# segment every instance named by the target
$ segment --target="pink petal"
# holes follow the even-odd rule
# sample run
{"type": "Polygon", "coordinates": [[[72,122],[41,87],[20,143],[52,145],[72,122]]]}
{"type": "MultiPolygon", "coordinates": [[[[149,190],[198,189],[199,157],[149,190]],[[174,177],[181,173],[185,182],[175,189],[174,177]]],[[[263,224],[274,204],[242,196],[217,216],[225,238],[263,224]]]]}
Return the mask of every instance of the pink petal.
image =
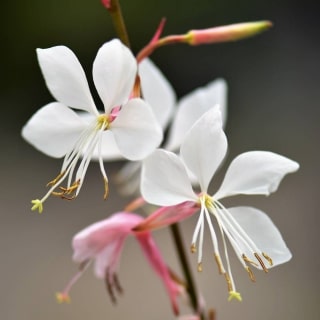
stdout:
{"type": "Polygon", "coordinates": [[[179,313],[177,301],[177,297],[180,293],[182,289],[177,283],[173,281],[171,277],[168,269],[163,259],[159,250],[149,232],[145,232],[141,233],[136,233],[136,237],[139,242],[144,253],[146,257],[153,269],[158,275],[161,278],[170,298],[174,314],[176,315],[179,313]]]}
{"type": "Polygon", "coordinates": [[[82,262],[90,259],[95,258],[109,246],[115,243],[120,237],[131,235],[131,229],[144,219],[137,215],[123,212],[119,212],[104,220],[92,224],[75,235],[72,242],[73,249],[74,251],[73,260],[77,262],[82,262]]]}
{"type": "Polygon", "coordinates": [[[184,202],[184,203],[172,206],[162,207],[154,212],[145,219],[134,228],[135,231],[139,231],[152,230],[167,226],[180,221],[187,219],[197,211],[199,210],[198,206],[193,202],[184,202]]]}

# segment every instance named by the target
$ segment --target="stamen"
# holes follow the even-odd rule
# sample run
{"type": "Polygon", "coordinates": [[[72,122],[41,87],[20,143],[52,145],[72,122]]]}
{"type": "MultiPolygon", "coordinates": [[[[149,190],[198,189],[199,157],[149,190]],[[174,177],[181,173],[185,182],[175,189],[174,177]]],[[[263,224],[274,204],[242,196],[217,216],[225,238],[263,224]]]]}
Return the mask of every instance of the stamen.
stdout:
{"type": "Polygon", "coordinates": [[[242,259],[246,262],[251,264],[257,267],[260,265],[254,261],[253,260],[248,258],[245,254],[242,254],[242,259]]]}
{"type": "Polygon", "coordinates": [[[66,303],[70,304],[69,303],[71,302],[71,298],[70,297],[67,293],[63,292],[57,292],[56,295],[56,299],[59,304],[66,303]]]}
{"type": "Polygon", "coordinates": [[[256,282],[256,280],[254,274],[251,269],[247,266],[245,267],[247,268],[245,268],[249,275],[250,279],[252,282],[256,282]]]}
{"type": "Polygon", "coordinates": [[[218,254],[214,254],[214,257],[216,262],[218,266],[219,274],[223,274],[224,272],[224,270],[222,262],[220,256],[218,254]]]}
{"type": "Polygon", "coordinates": [[[190,250],[191,250],[191,253],[196,253],[197,251],[197,249],[195,243],[192,243],[190,250]]]}
{"type": "Polygon", "coordinates": [[[65,196],[68,195],[69,195],[76,191],[80,185],[80,180],[76,180],[71,186],[66,188],[61,186],[58,188],[62,191],[60,192],[52,192],[52,195],[61,197],[63,199],[69,200],[73,200],[76,196],[75,194],[70,197],[65,196]]]}
{"type": "Polygon", "coordinates": [[[226,282],[227,282],[228,290],[229,293],[233,291],[233,286],[230,278],[227,272],[224,273],[224,274],[226,282]]]}
{"type": "Polygon", "coordinates": [[[47,183],[46,187],[47,185],[47,187],[55,185],[61,178],[65,175],[66,171],[61,172],[56,178],[55,178],[47,183]]]}
{"type": "Polygon", "coordinates": [[[265,273],[268,273],[268,270],[265,265],[260,256],[256,253],[254,253],[254,255],[259,262],[261,266],[265,273]]]}
{"type": "Polygon", "coordinates": [[[110,296],[112,303],[116,304],[117,300],[116,295],[114,289],[119,293],[117,294],[122,294],[123,292],[123,290],[116,274],[111,274],[109,268],[108,268],[106,272],[105,278],[105,282],[106,288],[110,296]]]}
{"type": "Polygon", "coordinates": [[[202,266],[202,262],[199,262],[197,267],[197,271],[200,272],[204,271],[203,270],[202,266]]]}
{"type": "Polygon", "coordinates": [[[108,197],[109,193],[109,188],[108,179],[104,178],[104,190],[105,190],[103,198],[104,198],[105,201],[108,197]]]}
{"type": "Polygon", "coordinates": [[[273,266],[273,259],[272,261],[271,257],[269,257],[266,253],[262,252],[263,257],[267,260],[270,266],[273,266]]]}

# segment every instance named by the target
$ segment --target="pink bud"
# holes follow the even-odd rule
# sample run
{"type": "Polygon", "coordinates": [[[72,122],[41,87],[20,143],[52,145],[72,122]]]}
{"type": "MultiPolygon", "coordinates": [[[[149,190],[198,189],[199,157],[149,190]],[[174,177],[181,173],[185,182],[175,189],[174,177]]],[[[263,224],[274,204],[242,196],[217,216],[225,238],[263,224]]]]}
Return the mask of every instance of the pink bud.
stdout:
{"type": "Polygon", "coordinates": [[[102,4],[108,9],[112,8],[111,7],[111,0],[101,0],[102,4]]]}
{"type": "Polygon", "coordinates": [[[239,40],[253,36],[269,29],[273,24],[269,21],[260,21],[256,22],[251,22],[234,24],[206,29],[200,30],[192,30],[187,33],[185,37],[185,41],[192,45],[197,45],[215,43],[233,41],[239,40]]]}

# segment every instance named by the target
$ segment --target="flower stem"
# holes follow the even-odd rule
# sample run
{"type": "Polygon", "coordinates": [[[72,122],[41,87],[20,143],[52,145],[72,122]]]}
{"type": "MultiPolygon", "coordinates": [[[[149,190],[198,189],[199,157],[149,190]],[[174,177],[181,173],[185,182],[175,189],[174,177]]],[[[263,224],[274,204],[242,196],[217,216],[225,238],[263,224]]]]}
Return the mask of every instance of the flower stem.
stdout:
{"type": "MultiPolygon", "coordinates": [[[[187,289],[193,309],[197,314],[199,311],[199,303],[196,289],[190,268],[187,258],[185,250],[179,225],[177,223],[172,225],[171,224],[170,228],[175,244],[181,265],[181,266],[183,270],[185,279],[187,283],[187,289]]],[[[201,312],[201,319],[204,320],[204,316],[201,312]]]]}
{"type": "Polygon", "coordinates": [[[124,44],[128,47],[130,47],[130,44],[128,35],[127,30],[125,25],[119,0],[110,0],[110,1],[106,7],[110,14],[113,22],[114,27],[118,36],[123,43],[124,44]]]}

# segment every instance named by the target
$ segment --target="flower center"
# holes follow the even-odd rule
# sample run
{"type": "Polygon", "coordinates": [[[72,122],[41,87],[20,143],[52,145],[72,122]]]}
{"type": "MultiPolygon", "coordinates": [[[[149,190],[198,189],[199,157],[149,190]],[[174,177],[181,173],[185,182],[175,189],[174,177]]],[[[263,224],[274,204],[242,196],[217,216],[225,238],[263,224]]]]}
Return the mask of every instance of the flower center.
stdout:
{"type": "Polygon", "coordinates": [[[97,130],[108,130],[110,123],[115,119],[109,115],[106,114],[102,114],[97,117],[97,130]]]}

